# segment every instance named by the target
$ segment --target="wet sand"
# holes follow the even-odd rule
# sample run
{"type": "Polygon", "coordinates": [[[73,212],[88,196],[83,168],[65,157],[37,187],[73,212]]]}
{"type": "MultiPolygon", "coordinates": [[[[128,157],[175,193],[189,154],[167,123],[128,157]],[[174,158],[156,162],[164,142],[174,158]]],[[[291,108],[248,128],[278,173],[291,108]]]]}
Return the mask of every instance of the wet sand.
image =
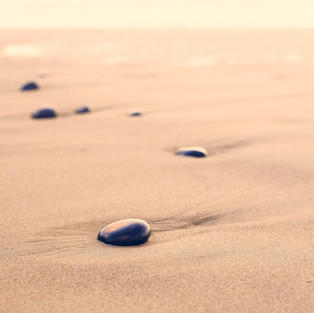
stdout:
{"type": "Polygon", "coordinates": [[[314,61],[313,31],[241,32],[155,32],[83,31],[0,31],[0,205],[1,211],[0,312],[219,312],[309,312],[313,312],[314,304],[313,194],[314,182],[314,61]],[[124,218],[140,218],[151,224],[152,234],[147,244],[135,247],[113,247],[97,241],[97,234],[107,224],[124,218]],[[174,155],[177,148],[200,145],[208,151],[208,157],[199,159],[174,155]],[[36,110],[49,105],[60,114],[55,120],[32,120],[29,115],[36,110]],[[28,80],[36,80],[42,88],[38,91],[23,93],[18,88],[28,80]],[[73,110],[87,104],[91,110],[90,114],[75,115],[73,110]],[[129,118],[128,113],[134,108],[140,108],[144,116],[129,118]],[[43,68],[47,77],[39,77],[43,68]]]}

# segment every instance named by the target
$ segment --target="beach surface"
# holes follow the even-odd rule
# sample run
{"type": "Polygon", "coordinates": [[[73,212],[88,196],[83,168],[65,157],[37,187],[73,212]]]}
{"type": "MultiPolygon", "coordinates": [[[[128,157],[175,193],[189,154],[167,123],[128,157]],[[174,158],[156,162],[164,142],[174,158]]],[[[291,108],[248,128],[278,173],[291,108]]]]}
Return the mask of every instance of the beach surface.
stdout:
{"type": "Polygon", "coordinates": [[[312,313],[314,309],[314,161],[314,30],[219,31],[137,30],[0,30],[0,235],[0,312],[10,313],[77,312],[123,312],[312,313]],[[135,247],[120,247],[107,245],[97,240],[97,233],[109,223],[126,218],[141,218],[151,225],[152,233],[148,243],[135,247]],[[199,145],[208,151],[208,157],[200,159],[174,155],[177,148],[199,145]],[[43,107],[53,107],[59,115],[56,119],[34,120],[30,118],[32,112],[43,107]],[[38,91],[20,92],[21,84],[34,79],[41,86],[38,91]],[[73,110],[87,104],[92,112],[76,116],[73,110]],[[144,115],[130,118],[128,112],[138,107],[144,115]]]}

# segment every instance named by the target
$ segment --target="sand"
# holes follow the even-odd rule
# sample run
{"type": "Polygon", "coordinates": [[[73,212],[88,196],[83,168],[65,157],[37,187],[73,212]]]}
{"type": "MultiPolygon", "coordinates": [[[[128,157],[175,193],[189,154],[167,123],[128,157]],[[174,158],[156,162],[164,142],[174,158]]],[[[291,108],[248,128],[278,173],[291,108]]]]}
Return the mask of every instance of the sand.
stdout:
{"type": "Polygon", "coordinates": [[[121,30],[33,31],[4,31],[0,32],[0,207],[1,211],[0,312],[216,312],[270,312],[309,313],[314,311],[314,251],[313,247],[314,131],[314,31],[307,30],[257,31],[125,31],[121,30]],[[146,244],[136,247],[115,247],[97,241],[97,233],[107,224],[124,218],[140,218],[151,224],[152,236],[146,244]],[[207,158],[198,159],[173,155],[178,147],[203,146],[209,153],[207,158]],[[57,109],[58,118],[49,120],[33,120],[29,117],[34,110],[47,106],[57,109]],[[19,91],[20,84],[35,79],[41,87],[40,91],[24,93],[19,91]],[[93,112],[85,115],[74,115],[74,109],[87,104],[93,112]],[[134,108],[140,108],[144,116],[131,118],[127,114],[134,108]]]}

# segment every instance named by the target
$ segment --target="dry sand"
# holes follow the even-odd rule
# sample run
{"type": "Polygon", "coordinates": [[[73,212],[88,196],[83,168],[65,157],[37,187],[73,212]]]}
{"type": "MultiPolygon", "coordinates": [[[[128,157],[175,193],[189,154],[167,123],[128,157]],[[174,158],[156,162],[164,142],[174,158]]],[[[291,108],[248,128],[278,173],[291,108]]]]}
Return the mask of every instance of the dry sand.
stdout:
{"type": "Polygon", "coordinates": [[[309,313],[314,311],[313,191],[314,187],[314,31],[181,31],[0,31],[0,205],[1,211],[0,312],[213,312],[221,313],[270,312],[309,313]],[[96,241],[98,231],[110,222],[131,217],[145,219],[153,227],[149,243],[136,247],[113,247],[96,241]],[[201,145],[210,153],[204,160],[173,155],[177,147],[201,145]],[[54,107],[60,115],[56,120],[30,120],[31,112],[46,105],[54,107]],[[21,93],[18,89],[22,83],[35,78],[42,88],[37,92],[21,93]],[[93,113],[78,116],[73,114],[73,109],[88,103],[93,113]],[[127,114],[134,106],[143,109],[143,118],[129,118],[127,114]],[[39,78],[37,72],[44,68],[48,77],[39,78]]]}

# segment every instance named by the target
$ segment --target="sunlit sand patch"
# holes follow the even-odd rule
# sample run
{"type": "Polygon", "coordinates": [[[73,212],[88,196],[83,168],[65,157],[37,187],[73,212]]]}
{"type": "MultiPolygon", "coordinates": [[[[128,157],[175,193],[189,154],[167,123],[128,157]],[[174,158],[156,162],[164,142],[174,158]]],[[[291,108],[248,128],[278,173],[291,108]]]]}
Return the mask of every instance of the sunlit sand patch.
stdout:
{"type": "Polygon", "coordinates": [[[216,53],[213,55],[202,57],[195,57],[189,58],[184,62],[187,67],[194,67],[198,68],[205,67],[224,66],[231,67],[238,65],[238,60],[229,53],[225,52],[219,52],[221,53],[216,53]]]}
{"type": "Polygon", "coordinates": [[[97,55],[97,56],[106,54],[110,54],[112,55],[118,52],[118,48],[116,44],[112,42],[103,42],[99,43],[95,43],[90,45],[84,45],[80,47],[79,46],[78,53],[97,55]]]}
{"type": "Polygon", "coordinates": [[[42,52],[39,46],[28,44],[22,44],[20,45],[8,45],[3,48],[1,52],[1,55],[5,57],[22,57],[20,56],[29,57],[38,57],[42,55],[42,52]]]}
{"type": "Polygon", "coordinates": [[[262,61],[264,63],[269,64],[276,63],[278,61],[278,57],[274,54],[267,53],[263,56],[262,61]]]}
{"type": "Polygon", "coordinates": [[[236,59],[234,58],[230,58],[226,60],[224,64],[229,67],[234,67],[238,65],[238,63],[236,59]]]}
{"type": "Polygon", "coordinates": [[[240,57],[239,63],[241,63],[241,65],[248,66],[253,66],[257,64],[260,64],[261,62],[261,61],[258,57],[250,56],[246,56],[241,58],[240,57]]]}
{"type": "Polygon", "coordinates": [[[212,67],[217,65],[218,63],[218,61],[216,57],[201,57],[197,58],[192,58],[187,61],[185,65],[188,67],[212,67]]]}
{"type": "MultiPolygon", "coordinates": [[[[75,50],[76,51],[72,51],[72,56],[81,60],[82,60],[82,56],[88,56],[99,59],[99,60],[106,59],[117,58],[117,55],[121,55],[121,52],[118,51],[118,47],[113,43],[109,42],[106,42],[106,43],[82,44],[78,46],[75,50]]],[[[84,63],[88,61],[88,59],[83,59],[84,63]]]]}
{"type": "Polygon", "coordinates": [[[281,59],[283,61],[281,62],[292,64],[298,64],[303,62],[304,60],[303,56],[299,54],[295,53],[290,53],[283,55],[281,59]]]}
{"type": "MultiPolygon", "coordinates": [[[[87,56],[93,57],[93,60],[97,60],[102,66],[121,66],[133,64],[139,61],[142,63],[145,61],[145,51],[135,52],[133,48],[127,45],[120,42],[115,42],[107,41],[109,42],[93,43],[88,45],[84,44],[80,45],[74,52],[73,50],[73,55],[75,58],[79,58],[80,62],[82,62],[82,56],[87,56]]],[[[83,61],[88,63],[91,59],[86,57],[83,61]]]]}
{"type": "Polygon", "coordinates": [[[119,66],[130,65],[135,63],[135,61],[129,58],[119,57],[111,57],[113,58],[108,58],[104,59],[100,62],[102,66],[119,66]]]}
{"type": "Polygon", "coordinates": [[[0,52],[0,56],[5,57],[40,57],[46,55],[52,55],[56,53],[59,47],[59,44],[54,42],[33,42],[35,43],[19,44],[13,44],[4,46],[2,50],[0,52]]]}

